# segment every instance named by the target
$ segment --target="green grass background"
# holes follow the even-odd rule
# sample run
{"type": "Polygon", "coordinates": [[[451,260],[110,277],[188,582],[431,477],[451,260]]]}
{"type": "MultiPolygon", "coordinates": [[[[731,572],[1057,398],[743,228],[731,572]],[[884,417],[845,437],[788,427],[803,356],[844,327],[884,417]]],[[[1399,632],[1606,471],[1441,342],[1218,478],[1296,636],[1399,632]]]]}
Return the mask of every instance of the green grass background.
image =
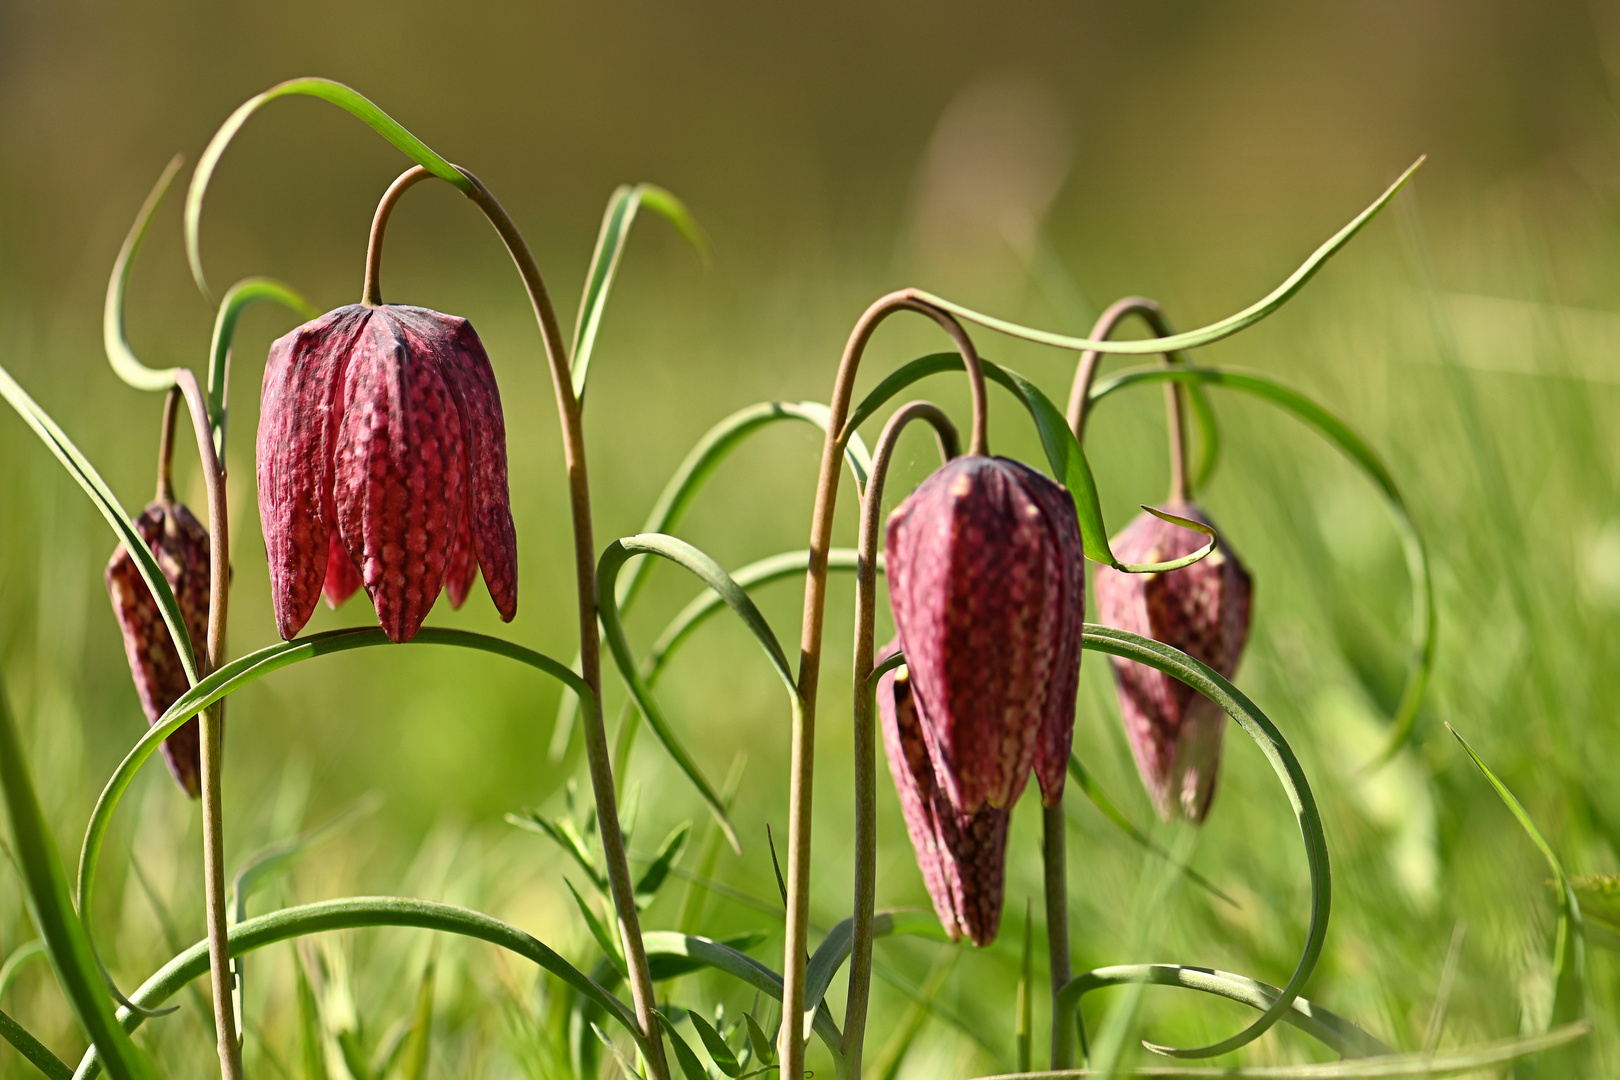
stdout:
{"type": "MultiPolygon", "coordinates": [[[[684,197],[715,244],[707,269],[655,218],[639,224],[598,344],[587,417],[599,543],[635,531],[685,450],[717,418],[760,399],[825,400],[845,333],[869,300],[911,283],[994,313],[1074,333],[1118,295],[1154,295],[1183,329],[1212,321],[1258,298],[1421,152],[1432,156],[1410,189],[1277,316],[1199,357],[1270,372],[1329,404],[1385,455],[1434,551],[1440,657],[1413,748],[1372,778],[1359,773],[1398,694],[1408,592],[1394,531],[1365,480],[1289,417],[1213,390],[1228,450],[1203,502],[1257,579],[1255,631],[1238,680],[1296,747],[1321,805],[1334,862],[1334,926],[1308,995],[1402,1049],[1422,1049],[1438,1007],[1442,1047],[1541,1029],[1549,1003],[1553,898],[1540,857],[1440,724],[1454,723],[1519,796],[1573,873],[1616,871],[1620,762],[1620,234],[1620,19],[1582,2],[900,5],[559,5],[67,3],[0,2],[0,359],[87,452],[132,511],[150,494],[160,400],[120,385],[100,353],[101,290],[125,228],[169,154],[195,155],[235,104],[285,76],[321,73],[356,85],[442,153],[480,173],[526,230],[565,315],[573,311],[605,197],[619,181],[652,180],[684,197]],[[1442,971],[1456,942],[1456,974],[1441,1005],[1442,971]]],[[[279,673],[231,699],[225,803],[232,863],[377,791],[384,807],[309,857],[255,905],[394,891],[471,904],[514,921],[585,965],[594,947],[558,876],[572,870],[546,841],[501,820],[522,805],[559,813],[580,755],[548,759],[557,688],[489,657],[426,649],[353,652],[279,673]]],[[[96,791],[143,726],[100,577],[113,540],[79,491],[10,413],[0,418],[0,662],[59,845],[72,857],[96,791]]],[[[1075,966],[1182,961],[1284,982],[1305,931],[1305,862],[1291,814],[1264,761],[1234,728],[1214,812],[1197,837],[1154,830],[1240,903],[1233,908],[1181,883],[1143,917],[1161,869],[1072,791],[1070,867],[1075,966]]],[[[483,593],[432,622],[496,632],[566,659],[574,649],[569,534],[554,406],[519,284],[488,228],[438,184],[411,194],[390,230],[384,294],[471,317],[493,356],[506,408],[522,585],[518,620],[502,629],[483,593]]],[[[223,162],[203,226],[211,282],[263,272],[289,280],[324,308],[357,300],[369,211],[403,161],[337,109],[296,99],[256,117],[223,162]]],[[[769,904],[776,896],[764,829],[786,830],[787,709],[778,683],[738,625],[716,619],[677,659],[659,695],[711,778],[747,755],[736,811],[745,854],[719,858],[717,877],[769,904]]],[[[111,835],[95,931],[126,991],[168,956],[163,920],[187,943],[202,936],[199,812],[155,766],[134,785],[111,835]]],[[[901,1076],[977,1075],[1009,1064],[1024,903],[1039,892],[1039,814],[1015,814],[1001,941],[959,957],[943,981],[941,1015],[928,1019],[901,1076]]],[[[482,946],[439,942],[433,1076],[554,1076],[537,1031],[548,989],[533,971],[482,946]]],[[[819,438],[786,425],[760,436],[723,468],[680,532],[731,567],[805,543],[819,438]]],[[[850,906],[849,580],[832,588],[816,792],[815,925],[833,924],[850,906]]],[[[274,640],[250,459],[262,354],[291,319],[255,309],[239,332],[232,408],[233,655],[274,640]]],[[[202,363],[212,316],[185,273],[176,206],[161,215],[130,287],[130,339],[149,364],[202,363]]],[[[1166,484],[1159,393],[1110,399],[1087,441],[1113,527],[1166,484]]],[[[338,937],[368,1042],[408,1011],[429,941],[390,929],[338,937]]],[[[300,1075],[290,946],[250,963],[248,1068],[257,1076],[300,1075]]],[[[1085,660],[1076,749],[1136,821],[1151,820],[1121,733],[1105,663],[1085,660]]],[[[1238,1006],[1158,988],[1143,995],[1139,1031],[1171,1044],[1213,1041],[1246,1022],[1238,1006]]],[[[637,853],[703,808],[646,739],[628,778],[642,788],[637,853]]],[[[216,1069],[201,996],[138,1037],[176,1078],[216,1069]]],[[[67,1058],[83,1043],[43,964],[33,965],[0,1003],[67,1058]]],[[[887,779],[881,780],[880,904],[927,904],[887,779]]],[[[1591,1076],[1620,1060],[1614,958],[1590,954],[1591,1076]]],[[[975,332],[982,350],[1064,399],[1074,357],[975,332]]],[[[663,566],[629,628],[641,650],[697,587],[663,566]]],[[[756,955],[779,965],[780,924],[767,912],[711,895],[703,932],[773,931],[756,955]]],[[[884,327],[862,385],[940,343],[921,321],[884,327]]],[[[996,396],[990,432],[996,452],[1040,460],[1028,420],[996,396]]],[[[940,945],[880,942],[879,963],[915,987],[935,968],[940,945]]],[[[0,951],[32,938],[15,876],[0,871],[0,951]]],[[[1227,1061],[1320,1060],[1301,1035],[1280,1030],[1227,1061]]],[[[753,999],[716,978],[678,985],[683,1004],[748,1008],[753,999]]],[[[798,585],[778,584],[759,599],[785,642],[796,638],[798,585]]],[[[920,434],[904,443],[890,502],[929,472],[933,449],[920,434]]],[[[869,1059],[899,1025],[908,999],[879,981],[869,1059]]],[[[925,391],[965,420],[964,388],[941,377],[925,391]]],[[[182,451],[177,481],[193,508],[205,502],[193,461],[182,451]]],[[[370,622],[363,595],[310,629],[370,622]]],[[[646,913],[649,927],[674,926],[679,884],[646,913]]],[[[1127,997],[1111,990],[1087,1005],[1092,1025],[1127,997]]],[[[26,1076],[27,1063],[0,1047],[0,1073],[26,1076]]]]}

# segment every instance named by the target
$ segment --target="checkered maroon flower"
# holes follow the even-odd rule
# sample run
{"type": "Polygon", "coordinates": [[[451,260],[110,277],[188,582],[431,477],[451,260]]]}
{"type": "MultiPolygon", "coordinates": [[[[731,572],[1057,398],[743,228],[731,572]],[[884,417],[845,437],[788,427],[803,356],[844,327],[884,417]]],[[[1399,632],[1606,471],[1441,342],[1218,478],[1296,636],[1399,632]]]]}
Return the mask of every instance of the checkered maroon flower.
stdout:
{"type": "Polygon", "coordinates": [[[1016,801],[1033,768],[1048,806],[1061,799],[1072,735],[1084,614],[1083,546],[1072,499],[1066,489],[1017,461],[969,455],[952,460],[934,473],[895,510],[887,525],[886,558],[891,602],[926,740],[942,790],[959,813],[973,815],[986,805],[1005,810],[1016,801]]]}
{"type": "Polygon", "coordinates": [[[505,621],[516,615],[516,552],[508,486],[504,422],[493,372],[483,347],[468,320],[416,307],[351,305],[328,313],[280,338],[271,347],[264,383],[258,441],[259,502],[279,631],[289,640],[305,626],[322,591],[334,608],[362,585],[371,597],[383,629],[394,642],[413,638],[443,587],[456,607],[464,601],[480,568],[494,604],[505,621]]]}
{"type": "MultiPolygon", "coordinates": [[[[1249,631],[1252,583],[1247,571],[1224,539],[1212,554],[1191,566],[1156,574],[1127,574],[1099,565],[1093,580],[1101,622],[1175,646],[1230,679],[1236,668],[1249,631]]],[[[1207,815],[1216,785],[1225,715],[1218,707],[1178,679],[1136,662],[1110,656],[1127,734],[1141,775],[1160,816],[1166,820],[1182,817],[1199,824],[1207,815]]],[[[1191,553],[1205,541],[1202,536],[1142,512],[1110,544],[1120,562],[1143,563],[1173,560],[1191,553]]],[[[1181,503],[1163,508],[1170,513],[1209,524],[1197,507],[1181,503]]]]}

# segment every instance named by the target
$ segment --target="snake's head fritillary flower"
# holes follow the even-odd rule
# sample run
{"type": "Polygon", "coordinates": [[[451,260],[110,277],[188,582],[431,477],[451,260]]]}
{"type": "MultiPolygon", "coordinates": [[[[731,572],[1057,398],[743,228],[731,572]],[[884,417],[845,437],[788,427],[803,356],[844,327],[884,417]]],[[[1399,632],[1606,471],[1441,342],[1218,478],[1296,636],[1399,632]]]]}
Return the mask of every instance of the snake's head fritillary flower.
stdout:
{"type": "Polygon", "coordinates": [[[373,601],[382,628],[396,643],[411,640],[444,587],[455,607],[464,601],[480,568],[497,611],[508,621],[516,611],[516,549],[508,486],[504,420],[493,372],[484,349],[468,320],[417,307],[352,305],[334,310],[280,338],[271,347],[264,380],[257,457],[259,500],[279,632],[289,640],[305,626],[322,591],[334,607],[363,585],[373,601]]]}
{"type": "Polygon", "coordinates": [[[1001,458],[965,456],[950,461],[925,480],[893,513],[886,528],[886,564],[892,606],[926,740],[943,790],[958,812],[973,815],[986,805],[1006,810],[1018,799],[1033,767],[1047,806],[1061,799],[1072,735],[1084,617],[1083,547],[1073,502],[1067,490],[1021,463],[1001,458]]]}
{"type": "MultiPolygon", "coordinates": [[[[155,600],[129,551],[122,543],[114,550],[104,577],[123,638],[132,676],[150,726],[190,687],[180,656],[155,600]]],[[[134,523],[172,589],[194,649],[202,651],[206,646],[211,580],[209,534],[184,505],[163,499],[147,506],[134,523]]],[[[192,798],[200,793],[200,749],[198,721],[193,717],[163,741],[163,752],[173,777],[192,798]]]]}
{"type": "Polygon", "coordinates": [[[996,937],[1003,900],[1006,839],[1010,811],[985,805],[973,814],[962,814],[951,805],[940,784],[923,734],[925,723],[905,667],[883,674],[877,689],[879,714],[889,766],[898,792],[907,829],[937,915],[953,942],[965,935],[978,946],[989,945],[996,937]]]}
{"type": "MultiPolygon", "coordinates": [[[[1249,631],[1252,579],[1224,538],[1213,553],[1191,566],[1155,574],[1127,574],[1099,565],[1094,583],[1101,622],[1172,645],[1229,678],[1235,671],[1249,631]]],[[[1111,657],[1125,727],[1141,775],[1161,818],[1204,821],[1215,791],[1226,716],[1217,706],[1179,680],[1137,662],[1111,657]]],[[[1117,559],[1129,563],[1168,561],[1188,555],[1204,543],[1204,537],[1143,512],[1110,542],[1117,559]]],[[[1195,506],[1180,504],[1163,508],[1171,513],[1210,524],[1195,506]]]]}

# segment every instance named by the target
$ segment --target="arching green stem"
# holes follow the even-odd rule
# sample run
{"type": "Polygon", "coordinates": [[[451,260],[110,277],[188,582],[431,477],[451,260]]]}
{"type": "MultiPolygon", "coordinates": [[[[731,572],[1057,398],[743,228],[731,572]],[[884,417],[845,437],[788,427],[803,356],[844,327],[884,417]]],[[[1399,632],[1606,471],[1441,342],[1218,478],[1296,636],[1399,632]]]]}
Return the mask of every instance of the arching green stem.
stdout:
{"type": "MultiPolygon", "coordinates": [[[[811,561],[807,572],[798,685],[799,703],[794,716],[790,768],[786,930],[784,950],[784,1017],[801,1016],[804,1004],[804,959],[807,936],[811,845],[811,824],[816,692],[818,687],[826,593],[826,569],[848,416],[861,357],[879,323],[897,311],[914,311],[933,319],[955,342],[969,377],[973,408],[969,454],[987,453],[987,405],[983,372],[975,346],[957,321],[915,290],[902,290],[879,299],[862,314],[846,343],[829,404],[830,422],[820,467],[810,538],[811,561]]],[[[783,1024],[780,1039],[782,1077],[798,1077],[803,1071],[804,1042],[793,1024],[783,1024]]]]}
{"type": "Polygon", "coordinates": [[[217,312],[211,341],[208,386],[208,398],[214,444],[218,453],[223,457],[227,425],[230,361],[236,326],[243,312],[253,304],[262,301],[275,302],[307,320],[315,318],[319,313],[301,294],[283,282],[268,277],[251,277],[233,284],[223,297],[217,312]]]}
{"type": "Polygon", "coordinates": [[[876,766],[874,696],[870,676],[874,665],[877,563],[879,554],[883,489],[900,433],[913,421],[923,421],[934,429],[942,458],[948,461],[960,453],[957,430],[943,410],[928,401],[912,401],[900,407],[887,421],[877,441],[870,478],[861,497],[856,588],[853,672],[853,778],[855,817],[855,856],[850,975],[844,1024],[844,1075],[860,1078],[871,982],[873,927],[876,892],[876,766]]]}
{"type": "Polygon", "coordinates": [[[141,207],[114,263],[105,298],[103,316],[103,342],[109,363],[124,382],[138,389],[152,391],[167,390],[174,385],[178,368],[158,369],[149,368],[137,358],[129,346],[125,334],[123,310],[129,272],[153,217],[184,161],[183,155],[176,155],[167,165],[141,207]]]}

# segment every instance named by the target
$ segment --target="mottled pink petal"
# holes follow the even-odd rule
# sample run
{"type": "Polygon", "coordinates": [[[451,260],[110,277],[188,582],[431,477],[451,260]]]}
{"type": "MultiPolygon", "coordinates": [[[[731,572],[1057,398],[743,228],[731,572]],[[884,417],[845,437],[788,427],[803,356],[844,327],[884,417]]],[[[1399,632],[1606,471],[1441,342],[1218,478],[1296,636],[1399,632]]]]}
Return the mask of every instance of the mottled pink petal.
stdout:
{"type": "MultiPolygon", "coordinates": [[[[1161,574],[1133,575],[1098,566],[1094,583],[1101,622],[1152,638],[1182,650],[1229,678],[1235,671],[1249,630],[1252,582],[1234,551],[1223,539],[1217,551],[1194,565],[1161,574]]],[[[1143,780],[1159,814],[1167,821],[1180,817],[1201,824],[1215,795],[1225,714],[1185,684],[1146,665],[1111,657],[1127,734],[1143,780]]],[[[1110,543],[1121,562],[1140,563],[1170,560],[1189,554],[1204,543],[1204,537],[1143,512],[1110,543]]],[[[1193,505],[1166,506],[1168,512],[1208,523],[1207,518],[1193,505]]]]}
{"type": "Polygon", "coordinates": [[[340,533],[335,524],[331,530],[323,589],[324,596],[330,608],[335,609],[340,606],[361,587],[362,583],[359,572],[349,555],[340,533]]]}
{"type": "MultiPolygon", "coordinates": [[[[1061,749],[1066,760],[1077,678],[1084,589],[1070,560],[1079,547],[1078,525],[1068,491],[1020,463],[1001,458],[961,457],[938,469],[892,514],[887,527],[886,550],[891,603],[921,712],[930,719],[922,728],[943,789],[957,811],[972,814],[985,805],[1009,808],[1022,791],[1038,753],[1048,767],[1061,749]]],[[[1042,770],[1050,798],[1062,793],[1062,770],[1042,770]]]]}
{"type": "Polygon", "coordinates": [[[332,456],[335,442],[336,404],[341,398],[345,359],[353,343],[369,321],[370,310],[359,305],[337,309],[285,335],[272,345],[265,370],[257,445],[257,472],[260,511],[278,630],[286,640],[296,636],[312,615],[326,578],[329,537],[335,523],[332,499],[332,456]]]}
{"type": "Polygon", "coordinates": [[[475,554],[469,514],[464,511],[460,519],[460,523],[453,536],[445,577],[445,589],[452,608],[457,610],[465,603],[478,572],[478,565],[475,554]]]}
{"type": "MultiPolygon", "coordinates": [[[[154,724],[190,687],[177,648],[155,600],[128,550],[120,543],[106,568],[105,580],[122,635],[131,672],[148,724],[154,724]]],[[[205,652],[210,596],[211,569],[208,533],[184,505],[162,501],[151,503],[134,523],[173,591],[194,650],[205,652]]],[[[200,748],[197,721],[193,718],[164,740],[163,751],[172,775],[193,799],[200,791],[200,748]]]]}

